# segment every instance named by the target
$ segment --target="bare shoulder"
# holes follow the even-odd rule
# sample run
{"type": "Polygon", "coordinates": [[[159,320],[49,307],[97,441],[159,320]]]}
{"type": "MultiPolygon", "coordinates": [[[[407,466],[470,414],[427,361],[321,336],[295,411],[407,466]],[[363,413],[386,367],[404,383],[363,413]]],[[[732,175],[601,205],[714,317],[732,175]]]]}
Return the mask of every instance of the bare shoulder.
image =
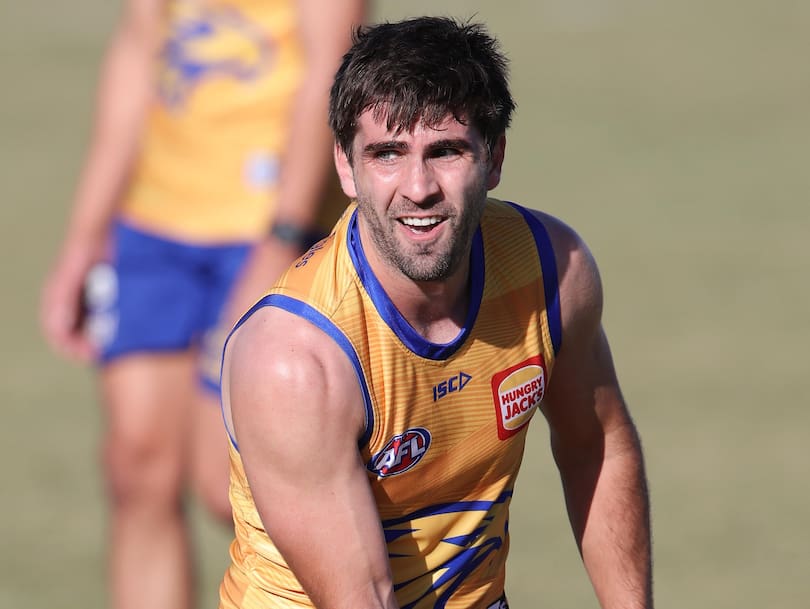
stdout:
{"type": "Polygon", "coordinates": [[[547,393],[541,407],[551,427],[556,458],[575,458],[591,446],[598,445],[599,439],[609,427],[625,425],[627,416],[613,364],[609,346],[602,324],[603,295],[601,278],[595,260],[588,247],[575,230],[560,220],[548,214],[536,212],[536,217],[542,221],[549,235],[556,259],[562,323],[562,344],[555,361],[547,393]]]}
{"type": "Polygon", "coordinates": [[[597,264],[588,246],[577,232],[570,226],[558,218],[540,211],[532,211],[533,215],[539,219],[546,229],[554,252],[557,269],[562,321],[564,334],[570,335],[584,325],[591,330],[600,323],[603,303],[602,283],[597,264]]]}
{"type": "Polygon", "coordinates": [[[359,393],[359,386],[350,361],[334,340],[321,329],[303,318],[276,307],[264,307],[257,310],[237,328],[226,347],[223,368],[223,404],[227,421],[237,441],[254,426],[275,423],[272,427],[340,424],[347,433],[361,435],[364,424],[364,416],[359,393]]]}
{"type": "Polygon", "coordinates": [[[122,15],[123,21],[129,25],[141,27],[153,28],[163,22],[169,2],[168,0],[126,0],[122,15]]]}

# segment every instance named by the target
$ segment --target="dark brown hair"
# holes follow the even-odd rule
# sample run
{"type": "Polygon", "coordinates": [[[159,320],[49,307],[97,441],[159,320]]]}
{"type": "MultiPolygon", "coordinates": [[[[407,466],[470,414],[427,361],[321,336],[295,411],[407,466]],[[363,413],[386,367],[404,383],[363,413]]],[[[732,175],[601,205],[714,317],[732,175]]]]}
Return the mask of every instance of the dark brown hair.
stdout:
{"type": "Polygon", "coordinates": [[[370,109],[377,120],[385,119],[389,130],[400,131],[413,129],[418,121],[430,126],[437,126],[449,112],[459,121],[477,128],[490,148],[508,128],[515,105],[508,87],[508,61],[500,51],[498,43],[481,24],[463,23],[444,17],[422,17],[358,28],[354,34],[352,47],[344,56],[331,89],[329,112],[329,121],[337,142],[351,161],[351,149],[359,116],[370,109]]]}

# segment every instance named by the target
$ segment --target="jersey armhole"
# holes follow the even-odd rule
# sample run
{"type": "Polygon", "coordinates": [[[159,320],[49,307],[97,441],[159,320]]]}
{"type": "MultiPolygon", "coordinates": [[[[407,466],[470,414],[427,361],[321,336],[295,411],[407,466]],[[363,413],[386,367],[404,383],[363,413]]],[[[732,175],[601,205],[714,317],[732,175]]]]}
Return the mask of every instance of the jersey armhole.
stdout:
{"type": "Polygon", "coordinates": [[[549,235],[543,223],[526,208],[512,202],[508,203],[522,215],[533,235],[535,242],[541,266],[547,317],[550,336],[555,356],[559,353],[562,342],[562,328],[558,278],[556,259],[549,235]]]}
{"type": "MultiPolygon", "coordinates": [[[[364,432],[358,442],[358,447],[362,447],[369,441],[373,427],[373,412],[370,395],[360,360],[351,342],[346,336],[334,323],[312,306],[292,297],[279,294],[271,294],[264,297],[251,307],[234,326],[227,338],[223,347],[220,374],[220,388],[222,384],[222,372],[224,368],[224,357],[228,342],[238,328],[258,309],[269,306],[276,307],[291,313],[308,321],[317,327],[334,340],[348,358],[355,372],[360,388],[364,404],[364,432]]],[[[238,444],[225,418],[224,407],[220,392],[220,407],[223,421],[231,443],[236,451],[239,451],[238,444]]]]}

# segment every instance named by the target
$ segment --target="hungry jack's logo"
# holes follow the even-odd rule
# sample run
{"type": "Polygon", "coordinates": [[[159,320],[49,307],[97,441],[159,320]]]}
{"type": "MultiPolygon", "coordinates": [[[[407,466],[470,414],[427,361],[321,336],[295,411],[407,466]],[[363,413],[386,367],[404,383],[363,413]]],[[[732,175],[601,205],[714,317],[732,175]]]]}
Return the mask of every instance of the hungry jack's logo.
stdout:
{"type": "Polygon", "coordinates": [[[512,436],[528,423],[544,396],[547,382],[547,369],[542,355],[537,355],[498,373],[493,376],[491,383],[498,427],[498,435],[500,440],[505,440],[512,436]]]}

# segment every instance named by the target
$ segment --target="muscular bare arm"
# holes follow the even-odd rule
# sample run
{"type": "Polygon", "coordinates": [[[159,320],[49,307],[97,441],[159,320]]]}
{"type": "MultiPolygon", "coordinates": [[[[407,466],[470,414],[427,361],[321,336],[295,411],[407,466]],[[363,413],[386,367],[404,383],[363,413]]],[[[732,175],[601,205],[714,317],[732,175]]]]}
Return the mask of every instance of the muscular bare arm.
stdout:
{"type": "Polygon", "coordinates": [[[43,288],[40,315],[40,322],[44,335],[54,349],[68,356],[85,359],[92,355],[92,348],[83,335],[80,326],[80,298],[85,277],[90,267],[102,257],[108,234],[110,223],[136,153],[147,105],[150,97],[154,58],[164,14],[165,0],[128,0],[121,18],[107,48],[99,79],[92,136],[79,179],[62,247],[43,288]]]}
{"type": "Polygon", "coordinates": [[[396,609],[384,536],[357,443],[364,428],[364,409],[359,385],[350,362],[337,345],[320,330],[300,318],[272,307],[256,311],[236,332],[227,350],[224,383],[226,418],[230,418],[257,510],[269,535],[318,609],[396,609]]]}
{"type": "Polygon", "coordinates": [[[652,591],[650,516],[646,479],[639,436],[621,394],[608,343],[601,324],[602,290],[597,267],[586,247],[572,231],[555,220],[543,216],[552,238],[558,263],[563,330],[562,346],[554,367],[543,410],[550,426],[552,451],[560,472],[571,525],[588,573],[603,609],[649,609],[653,608],[652,591]]]}

